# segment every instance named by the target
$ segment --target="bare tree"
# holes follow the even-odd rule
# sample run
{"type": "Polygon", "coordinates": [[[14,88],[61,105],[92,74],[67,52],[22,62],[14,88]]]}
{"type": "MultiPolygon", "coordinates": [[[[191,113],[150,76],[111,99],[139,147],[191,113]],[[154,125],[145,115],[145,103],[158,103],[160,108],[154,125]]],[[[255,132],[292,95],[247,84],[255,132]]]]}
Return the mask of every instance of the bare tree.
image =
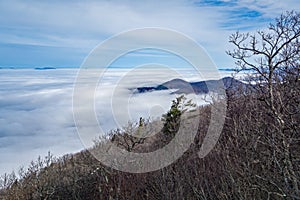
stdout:
{"type": "MultiPolygon", "coordinates": [[[[287,189],[295,191],[294,194],[299,196],[299,180],[293,166],[290,149],[293,139],[291,119],[295,113],[299,113],[299,103],[294,99],[299,99],[299,80],[300,52],[300,13],[292,11],[283,14],[275,20],[275,23],[270,24],[267,30],[257,32],[253,34],[236,32],[230,36],[229,42],[235,46],[235,50],[226,52],[231,56],[236,59],[236,63],[239,69],[247,69],[251,70],[253,80],[255,80],[256,87],[259,91],[259,99],[264,102],[268,109],[268,113],[276,122],[277,132],[272,137],[280,138],[282,147],[283,162],[282,166],[287,189]],[[292,98],[296,101],[293,103],[289,102],[292,98]],[[288,95],[291,99],[286,99],[288,95]],[[293,92],[293,96],[289,95],[293,92]]],[[[293,134],[297,134],[296,130],[293,134]]]]}

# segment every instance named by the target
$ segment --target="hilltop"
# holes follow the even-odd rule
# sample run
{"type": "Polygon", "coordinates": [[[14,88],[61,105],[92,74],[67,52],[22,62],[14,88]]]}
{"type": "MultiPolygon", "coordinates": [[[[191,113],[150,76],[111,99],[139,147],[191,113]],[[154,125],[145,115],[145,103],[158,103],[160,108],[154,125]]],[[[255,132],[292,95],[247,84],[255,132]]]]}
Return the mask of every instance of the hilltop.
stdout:
{"type": "Polygon", "coordinates": [[[199,94],[206,94],[210,92],[214,92],[218,93],[219,90],[220,92],[220,88],[222,88],[226,90],[229,90],[238,91],[238,89],[242,89],[242,91],[252,88],[253,86],[238,80],[231,77],[225,77],[219,80],[211,80],[195,82],[188,82],[184,80],[180,79],[173,79],[157,86],[140,87],[136,88],[136,92],[138,93],[142,93],[163,90],[174,90],[176,91],[171,93],[180,94],[188,94],[192,93],[199,94]]]}

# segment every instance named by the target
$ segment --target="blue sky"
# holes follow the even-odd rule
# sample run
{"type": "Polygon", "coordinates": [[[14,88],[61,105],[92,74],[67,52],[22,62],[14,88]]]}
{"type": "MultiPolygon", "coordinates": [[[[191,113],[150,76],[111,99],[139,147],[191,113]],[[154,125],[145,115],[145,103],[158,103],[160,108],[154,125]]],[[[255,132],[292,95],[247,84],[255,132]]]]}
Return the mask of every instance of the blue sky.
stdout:
{"type": "MultiPolygon", "coordinates": [[[[201,0],[147,1],[123,1],[119,0],[103,1],[88,0],[84,1],[35,1],[31,0],[25,1],[0,1],[0,67],[41,67],[45,66],[60,67],[79,67],[84,59],[93,48],[104,40],[120,32],[137,28],[150,27],[158,27],[171,29],[184,33],[197,41],[209,54],[219,68],[227,68],[234,67],[234,61],[224,52],[232,47],[227,43],[229,35],[237,30],[249,32],[264,28],[276,17],[286,10],[300,10],[300,0],[220,0],[216,1],[210,0],[201,0]]],[[[174,61],[174,56],[153,51],[146,54],[139,52],[130,54],[117,62],[118,66],[128,66],[136,63],[137,58],[141,62],[155,62],[180,66],[184,63],[174,61]]]]}

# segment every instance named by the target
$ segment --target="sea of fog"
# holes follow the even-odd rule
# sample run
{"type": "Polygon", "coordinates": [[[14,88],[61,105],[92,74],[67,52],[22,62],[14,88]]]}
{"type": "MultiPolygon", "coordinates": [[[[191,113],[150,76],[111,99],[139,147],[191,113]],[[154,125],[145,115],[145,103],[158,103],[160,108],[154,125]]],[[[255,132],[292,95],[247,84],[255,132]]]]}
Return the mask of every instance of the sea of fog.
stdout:
{"type": "MultiPolygon", "coordinates": [[[[50,69],[44,70],[38,69],[0,69],[0,174],[14,170],[18,171],[19,167],[23,165],[27,166],[31,160],[35,160],[39,155],[44,156],[49,151],[56,156],[79,151],[85,148],[81,142],[77,132],[73,117],[72,102],[74,85],[79,69],[50,69]]],[[[157,119],[170,108],[171,102],[176,96],[171,94],[171,91],[159,91],[139,94],[135,93],[134,87],[153,86],[175,78],[181,78],[188,81],[197,81],[232,75],[232,71],[219,71],[219,73],[211,72],[200,74],[196,71],[191,69],[174,69],[160,68],[130,69],[115,68],[108,70],[100,76],[98,86],[95,91],[95,112],[99,125],[104,132],[126,125],[130,121],[136,122],[140,117],[152,119],[157,119]]],[[[198,105],[208,103],[210,97],[204,96],[191,95],[187,98],[192,98],[198,105]]]]}

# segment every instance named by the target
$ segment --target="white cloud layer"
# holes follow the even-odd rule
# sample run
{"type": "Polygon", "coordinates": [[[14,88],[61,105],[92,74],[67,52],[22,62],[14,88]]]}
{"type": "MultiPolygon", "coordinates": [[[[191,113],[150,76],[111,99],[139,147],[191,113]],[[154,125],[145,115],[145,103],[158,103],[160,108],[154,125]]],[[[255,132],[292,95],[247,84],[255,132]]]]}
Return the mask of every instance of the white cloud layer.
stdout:
{"type": "MultiPolygon", "coordinates": [[[[11,171],[12,169],[17,170],[20,165],[28,165],[31,160],[37,158],[38,155],[46,155],[49,150],[56,156],[78,151],[84,148],[77,133],[73,119],[72,108],[72,102],[73,86],[77,72],[77,69],[36,70],[30,69],[16,70],[0,69],[0,174],[11,171]]],[[[196,81],[204,78],[197,74],[192,70],[187,70],[175,69],[178,71],[172,71],[165,69],[161,70],[157,70],[149,69],[132,71],[128,69],[110,69],[104,76],[98,87],[95,98],[95,104],[96,112],[100,126],[105,132],[118,126],[124,126],[129,121],[138,121],[139,117],[149,118],[150,117],[155,118],[166,112],[175,96],[166,91],[141,94],[133,94],[133,90],[128,89],[137,86],[149,86],[158,84],[174,78],[183,78],[189,81],[196,81]]],[[[204,104],[202,96],[196,98],[199,104],[204,104]]]]}

